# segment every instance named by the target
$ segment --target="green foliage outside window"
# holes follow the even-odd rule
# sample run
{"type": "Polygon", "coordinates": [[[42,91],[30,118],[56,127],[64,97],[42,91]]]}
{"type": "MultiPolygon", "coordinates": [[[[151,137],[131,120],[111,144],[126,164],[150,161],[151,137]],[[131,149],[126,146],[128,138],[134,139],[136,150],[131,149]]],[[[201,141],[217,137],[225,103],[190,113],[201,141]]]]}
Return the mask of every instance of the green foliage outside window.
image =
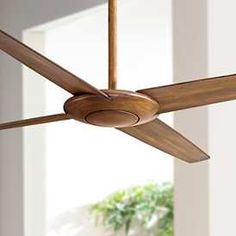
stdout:
{"type": "MultiPolygon", "coordinates": [[[[127,236],[133,228],[138,227],[148,236],[173,236],[173,219],[174,215],[173,208],[173,187],[169,184],[165,184],[161,186],[152,183],[142,186],[134,187],[121,191],[116,192],[102,201],[95,204],[91,207],[91,214],[95,217],[97,224],[101,224],[115,233],[124,231],[127,236]]],[[[134,235],[144,235],[138,233],[134,235]]]]}

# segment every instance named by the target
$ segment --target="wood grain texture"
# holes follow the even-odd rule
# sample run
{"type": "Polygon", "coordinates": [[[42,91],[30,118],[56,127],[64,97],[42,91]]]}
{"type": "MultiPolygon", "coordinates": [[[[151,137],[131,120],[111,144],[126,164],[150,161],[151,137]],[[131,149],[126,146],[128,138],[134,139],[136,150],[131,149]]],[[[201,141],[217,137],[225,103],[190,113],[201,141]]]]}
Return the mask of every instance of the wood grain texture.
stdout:
{"type": "Polygon", "coordinates": [[[0,124],[0,130],[2,130],[14,128],[18,128],[22,127],[35,125],[47,123],[66,120],[72,119],[66,114],[64,113],[60,114],[59,114],[47,116],[34,118],[17,121],[0,124]]]}
{"type": "Polygon", "coordinates": [[[120,90],[104,90],[105,93],[108,94],[111,99],[109,100],[97,95],[89,95],[75,96],[67,100],[64,105],[64,109],[65,113],[69,114],[72,118],[85,123],[107,127],[126,127],[140,124],[148,122],[156,118],[159,110],[159,104],[154,100],[144,94],[136,93],[128,91],[120,90]]]}
{"type": "Polygon", "coordinates": [[[38,73],[51,81],[74,95],[83,94],[99,94],[107,97],[107,95],[76,76],[69,72],[63,68],[32,49],[20,42],[4,32],[0,30],[0,49],[22,63],[38,73]]]}
{"type": "Polygon", "coordinates": [[[109,16],[109,89],[116,89],[117,83],[117,0],[108,0],[109,16]]]}
{"type": "Polygon", "coordinates": [[[158,119],[150,122],[139,126],[118,129],[123,132],[136,138],[152,146],[177,158],[187,162],[192,163],[202,161],[209,159],[209,156],[195,145],[183,136],[173,129],[158,119]]]}
{"type": "Polygon", "coordinates": [[[225,76],[193,81],[165,86],[161,87],[139,90],[138,92],[145,94],[155,99],[160,105],[160,113],[168,112],[200,106],[212,104],[227,101],[236,99],[236,74],[225,76]]]}

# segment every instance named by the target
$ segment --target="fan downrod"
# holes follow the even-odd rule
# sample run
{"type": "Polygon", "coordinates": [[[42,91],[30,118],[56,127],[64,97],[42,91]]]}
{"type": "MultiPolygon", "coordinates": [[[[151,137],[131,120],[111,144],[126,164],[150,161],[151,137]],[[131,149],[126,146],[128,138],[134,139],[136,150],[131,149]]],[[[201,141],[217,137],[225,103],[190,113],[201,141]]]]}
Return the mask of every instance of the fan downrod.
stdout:
{"type": "Polygon", "coordinates": [[[109,66],[109,72],[108,70],[109,78],[108,85],[109,89],[114,90],[116,89],[117,85],[117,0],[108,0],[108,28],[109,36],[108,34],[109,42],[108,48],[109,56],[108,54],[109,60],[108,62],[109,66]]]}
{"type": "Polygon", "coordinates": [[[160,109],[159,105],[156,101],[149,97],[143,94],[128,91],[120,90],[103,90],[111,99],[109,100],[99,95],[87,95],[75,96],[66,101],[64,105],[64,109],[66,113],[74,119],[88,124],[105,127],[114,127],[118,128],[135,126],[154,120],[157,116],[160,109]]]}

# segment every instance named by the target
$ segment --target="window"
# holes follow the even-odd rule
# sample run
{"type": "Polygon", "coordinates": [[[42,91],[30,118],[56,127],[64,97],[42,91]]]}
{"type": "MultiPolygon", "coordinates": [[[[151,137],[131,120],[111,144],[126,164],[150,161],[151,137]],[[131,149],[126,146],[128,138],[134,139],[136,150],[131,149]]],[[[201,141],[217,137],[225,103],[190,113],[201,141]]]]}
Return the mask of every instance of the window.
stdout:
{"type": "MultiPolygon", "coordinates": [[[[163,182],[172,182],[173,173],[172,158],[169,156],[114,129],[103,128],[86,125],[75,121],[64,121],[47,125],[44,127],[45,163],[45,208],[47,231],[46,236],[63,235],[81,235],[86,236],[99,235],[98,231],[91,227],[91,222],[85,221],[86,215],[85,210],[86,206],[102,198],[116,190],[150,181],[163,182]]],[[[120,1],[119,12],[119,72],[118,89],[133,90],[172,83],[171,2],[162,0],[152,1],[147,5],[145,0],[120,1]]],[[[42,28],[47,29],[44,38],[44,52],[50,58],[98,88],[107,88],[107,60],[107,6],[103,5],[96,8],[83,12],[64,20],[60,20],[60,24],[53,24],[42,28]]],[[[62,113],[63,102],[71,95],[49,82],[45,82],[44,86],[45,98],[45,114],[62,113]]],[[[161,117],[171,125],[173,116],[169,114],[161,117]]]]}

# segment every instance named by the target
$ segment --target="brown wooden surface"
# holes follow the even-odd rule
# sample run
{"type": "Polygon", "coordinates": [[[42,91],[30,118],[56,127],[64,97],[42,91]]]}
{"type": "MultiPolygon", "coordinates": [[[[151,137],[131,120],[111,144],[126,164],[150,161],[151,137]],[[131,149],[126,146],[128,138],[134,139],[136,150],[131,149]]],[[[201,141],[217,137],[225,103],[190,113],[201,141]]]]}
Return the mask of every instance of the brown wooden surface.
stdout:
{"type": "Polygon", "coordinates": [[[71,119],[67,114],[61,113],[63,114],[59,114],[47,116],[34,118],[17,121],[0,124],[0,130],[15,128],[23,127],[28,126],[36,125],[41,124],[53,122],[66,120],[71,119]]]}
{"type": "Polygon", "coordinates": [[[157,100],[160,105],[160,113],[162,113],[184,109],[194,107],[206,105],[221,102],[232,100],[236,99],[236,75],[230,75],[208,79],[199,80],[183,83],[175,84],[167,86],[160,87],[141,90],[137,91],[147,95],[157,100]]]}
{"type": "Polygon", "coordinates": [[[209,156],[195,145],[188,140],[176,131],[158,119],[150,122],[139,126],[118,129],[148,144],[169,154],[184,161],[191,163],[197,162],[209,159],[209,156]]]}
{"type": "Polygon", "coordinates": [[[108,0],[109,16],[109,89],[116,89],[117,81],[117,0],[108,0]]]}
{"type": "Polygon", "coordinates": [[[74,95],[89,93],[90,94],[100,94],[104,96],[108,96],[97,89],[81,79],[69,72],[53,62],[27,46],[23,44],[9,35],[4,32],[0,30],[0,49],[2,50],[22,63],[43,76],[51,81],[74,95]]]}
{"type": "Polygon", "coordinates": [[[126,127],[144,123],[148,122],[156,118],[159,110],[159,104],[154,100],[143,94],[120,90],[104,90],[105,93],[108,94],[111,99],[109,100],[97,95],[90,95],[76,96],[71,98],[64,103],[64,108],[65,112],[75,119],[83,122],[101,126],[110,127],[126,127]]]}
{"type": "Polygon", "coordinates": [[[90,124],[91,124],[104,127],[125,127],[134,125],[139,121],[139,117],[135,114],[122,110],[100,110],[102,111],[98,111],[88,114],[85,118],[85,120],[90,124]]]}

